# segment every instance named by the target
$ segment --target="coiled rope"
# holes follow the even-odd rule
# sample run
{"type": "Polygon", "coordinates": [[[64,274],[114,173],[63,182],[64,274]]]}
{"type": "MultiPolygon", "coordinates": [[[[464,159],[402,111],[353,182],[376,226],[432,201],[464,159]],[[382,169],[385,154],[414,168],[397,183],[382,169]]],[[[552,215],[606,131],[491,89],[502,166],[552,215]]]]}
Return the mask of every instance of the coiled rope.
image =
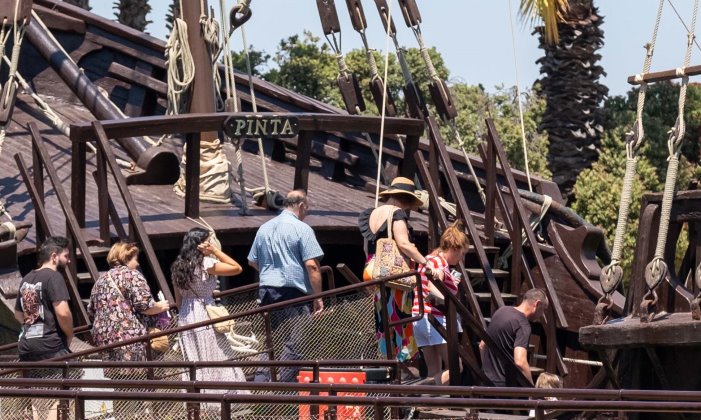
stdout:
{"type": "MultiPolygon", "coordinates": [[[[185,109],[187,101],[186,95],[194,79],[195,71],[195,65],[193,57],[190,50],[187,32],[187,24],[181,17],[176,17],[173,23],[173,27],[165,47],[165,53],[167,68],[167,97],[168,101],[166,115],[177,115],[185,109]]],[[[182,4],[182,0],[180,0],[180,10],[183,10],[182,4]]]]}

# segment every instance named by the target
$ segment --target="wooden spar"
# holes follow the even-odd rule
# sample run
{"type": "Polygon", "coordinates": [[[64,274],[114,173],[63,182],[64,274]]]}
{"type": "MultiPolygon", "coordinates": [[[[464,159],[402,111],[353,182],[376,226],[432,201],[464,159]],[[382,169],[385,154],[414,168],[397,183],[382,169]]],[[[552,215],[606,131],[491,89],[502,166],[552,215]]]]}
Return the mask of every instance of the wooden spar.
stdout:
{"type": "MultiPolygon", "coordinates": [[[[33,23],[26,27],[26,35],[27,39],[81,101],[98,119],[113,120],[124,119],[115,106],[99,92],[97,87],[61,49],[42,27],[33,23]]],[[[146,171],[142,179],[147,179],[150,184],[174,183],[179,172],[179,164],[177,156],[172,152],[160,147],[152,147],[150,143],[141,138],[131,137],[116,139],[129,154],[139,167],[146,171]]]]}

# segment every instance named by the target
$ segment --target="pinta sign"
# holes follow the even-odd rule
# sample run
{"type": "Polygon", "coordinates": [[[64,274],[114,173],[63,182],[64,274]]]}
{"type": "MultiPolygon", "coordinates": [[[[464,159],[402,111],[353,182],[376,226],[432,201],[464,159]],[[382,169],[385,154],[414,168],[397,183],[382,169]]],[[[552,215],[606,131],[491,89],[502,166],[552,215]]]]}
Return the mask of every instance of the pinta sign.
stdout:
{"type": "Polygon", "coordinates": [[[233,116],[226,120],[224,129],[229,136],[234,138],[247,137],[251,137],[255,138],[262,137],[276,137],[280,138],[291,137],[295,137],[299,131],[299,123],[298,119],[294,117],[274,116],[247,116],[243,117],[233,116]]]}

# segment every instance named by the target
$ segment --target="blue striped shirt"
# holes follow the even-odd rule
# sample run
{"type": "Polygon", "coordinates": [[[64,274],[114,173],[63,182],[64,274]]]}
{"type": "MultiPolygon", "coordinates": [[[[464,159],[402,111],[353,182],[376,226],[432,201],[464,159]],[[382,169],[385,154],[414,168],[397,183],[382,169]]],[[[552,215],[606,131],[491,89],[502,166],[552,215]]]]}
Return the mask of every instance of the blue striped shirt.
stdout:
{"type": "Polygon", "coordinates": [[[321,259],[324,255],[311,227],[298,219],[294,213],[284,210],[281,214],[260,226],[248,256],[248,260],[257,264],[260,274],[260,286],[277,287],[294,287],[307,294],[312,294],[313,291],[304,262],[313,259],[321,259]]]}

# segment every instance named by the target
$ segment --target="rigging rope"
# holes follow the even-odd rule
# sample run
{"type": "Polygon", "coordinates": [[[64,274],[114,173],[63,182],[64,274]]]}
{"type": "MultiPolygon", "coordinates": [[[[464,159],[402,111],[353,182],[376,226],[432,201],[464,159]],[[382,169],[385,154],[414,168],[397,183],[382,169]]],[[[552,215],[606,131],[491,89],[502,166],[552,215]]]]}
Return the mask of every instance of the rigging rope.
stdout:
{"type": "Polygon", "coordinates": [[[529,191],[533,192],[528,156],[528,152],[526,139],[524,119],[521,98],[519,74],[519,68],[516,50],[516,42],[512,11],[512,1],[509,0],[509,18],[512,42],[512,47],[514,63],[516,83],[516,90],[521,132],[522,148],[524,155],[525,167],[529,190],[529,191]]]}
{"type": "MultiPolygon", "coordinates": [[[[223,40],[225,79],[225,88],[226,98],[224,102],[224,110],[227,112],[239,112],[239,106],[235,82],[235,78],[233,60],[229,43],[231,34],[231,22],[225,17],[225,0],[220,0],[220,18],[223,24],[221,28],[221,36],[223,40]]],[[[241,208],[240,213],[244,215],[248,214],[248,204],[246,194],[242,152],[241,148],[242,144],[242,138],[235,139],[229,138],[234,148],[237,167],[236,176],[240,189],[241,203],[241,208]]]]}
{"type": "MultiPolygon", "coordinates": [[[[457,114],[450,114],[447,110],[451,101],[451,96],[446,84],[440,79],[424,40],[420,24],[421,20],[417,17],[413,22],[405,18],[407,24],[411,29],[414,34],[418,44],[420,54],[427,68],[430,78],[433,80],[435,88],[439,93],[445,104],[436,104],[439,109],[444,108],[445,112],[439,112],[441,119],[450,127],[451,131],[461,150],[469,171],[472,177],[477,191],[482,202],[486,203],[486,197],[467,152],[465,142],[457,127],[456,120],[457,114]]],[[[394,38],[398,53],[400,63],[405,80],[413,85],[415,89],[419,89],[414,83],[403,54],[399,55],[399,47],[395,36],[394,38]]]]}
{"type": "MultiPolygon", "coordinates": [[[[380,112],[381,123],[379,139],[378,167],[376,179],[375,204],[376,208],[378,205],[379,199],[380,177],[382,169],[382,159],[384,140],[384,132],[387,98],[387,89],[383,89],[383,95],[381,113],[380,112]]],[[[389,21],[391,14],[391,2],[390,2],[387,9],[388,22],[386,26],[386,40],[385,49],[384,72],[383,80],[385,87],[388,79],[389,49],[389,42],[391,31],[391,25],[389,21]]],[[[403,150],[403,142],[399,142],[403,150]]],[[[396,37],[393,37],[396,41],[396,37]]]]}
{"type": "MultiPolygon", "coordinates": [[[[168,87],[167,94],[168,103],[167,108],[166,115],[177,115],[186,107],[186,99],[185,95],[189,89],[194,79],[195,71],[195,66],[193,57],[190,50],[187,32],[187,23],[182,19],[177,16],[174,20],[172,30],[165,47],[165,53],[167,68],[167,83],[168,87]]],[[[180,10],[182,10],[182,0],[180,0],[180,10]]]]}
{"type": "Polygon", "coordinates": [[[654,257],[647,265],[645,278],[649,289],[653,289],[664,279],[667,272],[667,267],[664,258],[672,204],[675,193],[681,147],[684,141],[685,131],[684,110],[689,77],[685,73],[685,69],[689,66],[695,31],[699,0],[694,1],[691,25],[687,33],[687,46],[682,67],[676,69],[677,76],[682,76],[678,102],[678,115],[674,126],[670,129],[667,143],[669,155],[667,172],[661,207],[660,220],[656,247],[654,257]]]}
{"type": "MultiPolygon", "coordinates": [[[[0,91],[2,95],[0,98],[1,104],[0,109],[5,109],[10,106],[10,103],[16,93],[17,81],[16,77],[19,59],[19,55],[25,31],[26,19],[18,23],[19,6],[21,2],[15,2],[15,6],[14,15],[12,23],[12,31],[6,29],[7,27],[8,19],[4,18],[0,28],[0,56],[6,59],[5,52],[5,47],[11,33],[13,36],[13,45],[9,67],[7,80],[4,84],[0,84],[0,91]]],[[[6,135],[6,130],[11,120],[11,116],[8,112],[7,121],[0,123],[0,153],[2,153],[2,149],[6,135]]],[[[0,62],[0,69],[2,66],[2,62],[0,62]]]]}
{"type": "Polygon", "coordinates": [[[611,263],[603,268],[600,277],[600,283],[605,294],[608,295],[616,289],[622,280],[623,272],[621,267],[623,246],[632,197],[633,183],[636,173],[638,152],[644,141],[643,118],[643,111],[648,84],[643,81],[643,75],[648,73],[650,69],[663,8],[665,0],[660,0],[651,41],[645,45],[646,53],[642,73],[634,77],[641,83],[638,95],[636,117],[632,131],[627,133],[626,144],[626,167],[623,182],[613,248],[611,259],[611,263]]]}

